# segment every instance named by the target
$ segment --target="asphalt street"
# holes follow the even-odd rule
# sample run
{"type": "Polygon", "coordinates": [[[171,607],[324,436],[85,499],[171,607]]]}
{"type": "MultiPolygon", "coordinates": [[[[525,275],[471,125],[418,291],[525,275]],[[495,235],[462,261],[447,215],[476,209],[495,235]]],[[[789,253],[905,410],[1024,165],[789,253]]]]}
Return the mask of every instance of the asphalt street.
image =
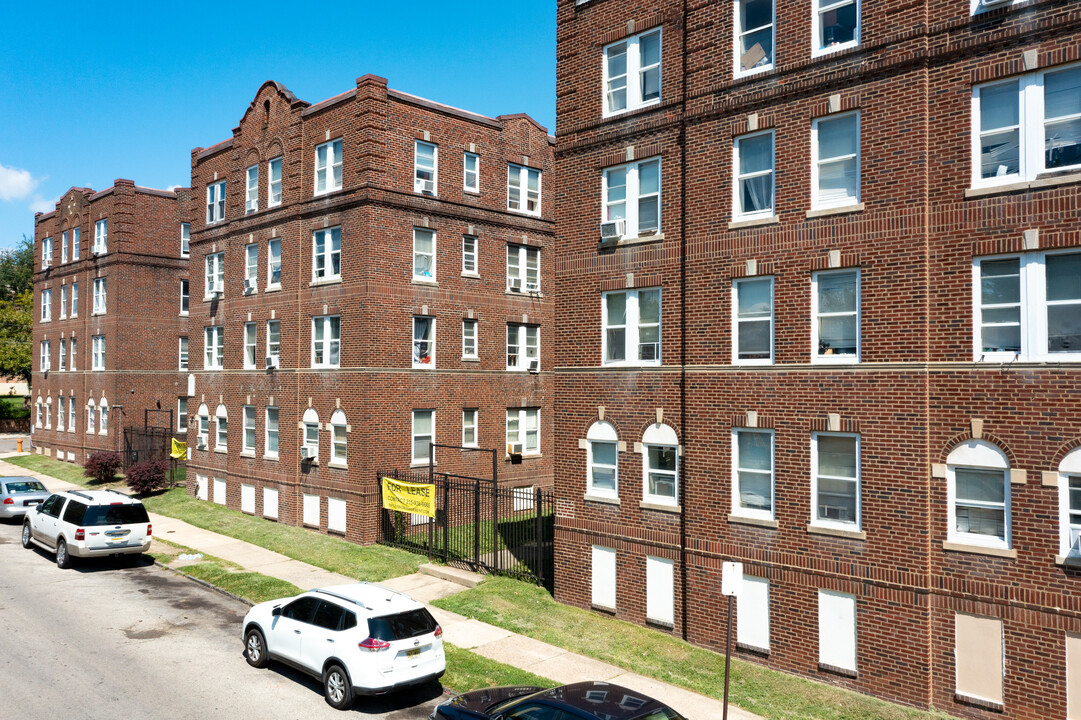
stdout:
{"type": "Polygon", "coordinates": [[[243,659],[239,626],[248,606],[153,565],[149,558],[79,562],[73,570],[58,570],[51,554],[36,548],[27,551],[19,544],[19,523],[0,523],[0,718],[15,720],[78,718],[82,720],[260,718],[384,718],[388,720],[423,720],[442,696],[438,684],[379,698],[359,698],[351,712],[337,712],[325,704],[320,682],[276,664],[262,671],[249,667],[243,659]]]}

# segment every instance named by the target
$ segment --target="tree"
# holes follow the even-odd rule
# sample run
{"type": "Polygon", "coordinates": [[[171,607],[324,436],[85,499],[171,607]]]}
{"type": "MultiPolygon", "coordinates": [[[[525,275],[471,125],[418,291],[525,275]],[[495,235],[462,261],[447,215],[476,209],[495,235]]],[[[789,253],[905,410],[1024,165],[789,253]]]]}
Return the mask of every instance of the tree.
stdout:
{"type": "Polygon", "coordinates": [[[0,376],[17,377],[30,384],[32,369],[33,291],[34,250],[32,238],[24,235],[22,241],[14,248],[0,250],[0,376]]]}
{"type": "Polygon", "coordinates": [[[24,234],[21,242],[13,248],[0,250],[0,300],[12,301],[25,292],[33,290],[34,255],[33,238],[24,234]]]}

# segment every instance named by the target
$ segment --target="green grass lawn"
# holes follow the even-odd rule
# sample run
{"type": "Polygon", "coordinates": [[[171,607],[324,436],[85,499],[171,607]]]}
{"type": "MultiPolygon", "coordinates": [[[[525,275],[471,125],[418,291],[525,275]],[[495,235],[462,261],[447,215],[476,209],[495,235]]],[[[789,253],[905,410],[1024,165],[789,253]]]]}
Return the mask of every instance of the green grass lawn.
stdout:
{"type": "MultiPolygon", "coordinates": [[[[719,699],[723,697],[724,656],[691,645],[667,634],[557,603],[544,589],[498,576],[485,581],[476,588],[434,602],[439,607],[537,639],[568,650],[719,699]]],[[[732,663],[730,698],[737,706],[770,719],[873,720],[927,720],[949,718],[943,714],[906,708],[734,659],[732,663]]]]}
{"type": "Polygon", "coordinates": [[[444,647],[446,654],[447,670],[441,681],[444,686],[456,692],[467,692],[471,690],[502,685],[532,685],[546,688],[558,685],[554,681],[495,661],[445,642],[444,647]]]}

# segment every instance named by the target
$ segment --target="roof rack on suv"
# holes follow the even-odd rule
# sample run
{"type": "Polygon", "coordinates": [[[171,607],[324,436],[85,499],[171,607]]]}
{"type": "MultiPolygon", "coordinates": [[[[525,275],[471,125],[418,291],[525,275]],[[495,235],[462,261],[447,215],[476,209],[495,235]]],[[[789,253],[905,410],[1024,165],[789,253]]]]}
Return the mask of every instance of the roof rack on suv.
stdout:
{"type": "Polygon", "coordinates": [[[359,600],[325,589],[315,589],[314,592],[322,593],[350,603],[356,604],[366,610],[374,610],[374,608],[368,606],[359,600]]]}
{"type": "Polygon", "coordinates": [[[108,488],[106,489],[108,492],[112,492],[116,494],[122,495],[124,497],[128,498],[132,497],[128,494],[120,491],[113,488],[108,488]]]}
{"type": "MultiPolygon", "coordinates": [[[[412,598],[407,594],[402,591],[394,589],[378,583],[367,581],[361,581],[360,584],[372,586],[391,593],[391,596],[396,595],[401,595],[407,599],[411,600],[412,598]]],[[[386,602],[390,602],[390,598],[388,597],[386,602]]]]}
{"type": "Polygon", "coordinates": [[[67,492],[71,493],[70,494],[79,496],[88,500],[93,501],[93,497],[84,492],[76,490],[71,490],[67,492]]]}

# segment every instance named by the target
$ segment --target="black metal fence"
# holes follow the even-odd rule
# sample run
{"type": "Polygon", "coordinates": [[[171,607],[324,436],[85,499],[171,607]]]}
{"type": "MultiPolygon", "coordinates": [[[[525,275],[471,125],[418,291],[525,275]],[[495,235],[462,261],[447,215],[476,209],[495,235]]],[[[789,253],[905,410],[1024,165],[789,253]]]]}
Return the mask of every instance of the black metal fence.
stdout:
{"type": "Polygon", "coordinates": [[[123,430],[124,450],[122,454],[123,469],[127,471],[132,465],[148,460],[163,459],[168,460],[170,456],[173,437],[183,440],[182,436],[175,435],[169,428],[138,428],[130,427],[123,430]]]}
{"type": "Polygon", "coordinates": [[[491,481],[436,472],[430,479],[427,472],[391,471],[378,475],[402,481],[436,485],[436,518],[382,509],[380,543],[422,554],[454,566],[484,573],[505,575],[536,583],[551,589],[553,574],[553,550],[554,500],[552,491],[531,487],[494,487],[491,481]]]}

